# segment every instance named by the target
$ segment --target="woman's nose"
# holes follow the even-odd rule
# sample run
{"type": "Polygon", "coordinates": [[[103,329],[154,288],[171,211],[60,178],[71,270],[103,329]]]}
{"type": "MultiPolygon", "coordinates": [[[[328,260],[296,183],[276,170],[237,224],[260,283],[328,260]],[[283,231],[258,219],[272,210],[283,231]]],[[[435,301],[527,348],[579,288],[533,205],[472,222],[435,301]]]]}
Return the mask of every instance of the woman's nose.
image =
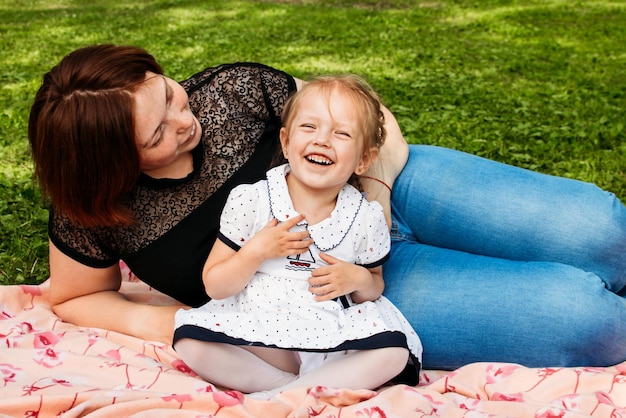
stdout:
{"type": "Polygon", "coordinates": [[[192,114],[190,112],[186,112],[186,114],[181,112],[178,116],[176,120],[177,120],[177,133],[182,134],[189,134],[189,131],[192,127],[194,123],[194,119],[192,114]]]}

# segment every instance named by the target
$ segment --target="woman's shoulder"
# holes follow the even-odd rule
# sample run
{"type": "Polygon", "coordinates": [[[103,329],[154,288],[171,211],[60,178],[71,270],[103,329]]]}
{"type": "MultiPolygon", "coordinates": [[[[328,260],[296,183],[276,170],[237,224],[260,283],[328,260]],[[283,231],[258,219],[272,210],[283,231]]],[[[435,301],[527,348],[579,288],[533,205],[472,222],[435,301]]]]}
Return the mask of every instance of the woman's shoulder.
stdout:
{"type": "Polygon", "coordinates": [[[268,81],[285,83],[295,89],[295,80],[290,75],[283,71],[258,62],[235,62],[233,63],[223,64],[213,67],[209,67],[193,75],[180,83],[189,94],[207,84],[215,83],[216,86],[221,85],[226,82],[250,86],[250,81],[256,80],[259,82],[267,83],[268,81]],[[219,83],[214,82],[219,80],[219,83]]]}
{"type": "Polygon", "coordinates": [[[259,63],[241,62],[208,68],[180,83],[188,93],[191,110],[197,114],[212,114],[222,119],[225,112],[247,114],[254,118],[275,123],[279,117],[284,103],[292,92],[296,90],[296,83],[294,78],[284,72],[259,63]]]}
{"type": "Polygon", "coordinates": [[[99,268],[109,267],[119,260],[119,256],[113,247],[110,237],[114,228],[96,227],[86,227],[73,222],[64,214],[50,207],[49,211],[48,234],[49,238],[56,248],[66,255],[82,264],[90,267],[99,268]]]}

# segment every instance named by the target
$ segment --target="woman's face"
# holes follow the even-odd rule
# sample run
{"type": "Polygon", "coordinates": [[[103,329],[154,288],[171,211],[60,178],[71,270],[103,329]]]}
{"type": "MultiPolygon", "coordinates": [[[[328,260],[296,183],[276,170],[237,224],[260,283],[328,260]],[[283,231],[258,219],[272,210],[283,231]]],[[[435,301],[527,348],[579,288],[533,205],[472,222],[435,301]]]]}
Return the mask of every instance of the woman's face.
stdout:
{"type": "Polygon", "coordinates": [[[147,71],[145,82],[141,84],[134,95],[134,118],[136,143],[140,158],[140,167],[142,172],[155,178],[178,178],[186,176],[193,168],[193,160],[190,152],[198,145],[201,135],[200,124],[190,110],[187,94],[180,84],[169,78],[147,71]]]}

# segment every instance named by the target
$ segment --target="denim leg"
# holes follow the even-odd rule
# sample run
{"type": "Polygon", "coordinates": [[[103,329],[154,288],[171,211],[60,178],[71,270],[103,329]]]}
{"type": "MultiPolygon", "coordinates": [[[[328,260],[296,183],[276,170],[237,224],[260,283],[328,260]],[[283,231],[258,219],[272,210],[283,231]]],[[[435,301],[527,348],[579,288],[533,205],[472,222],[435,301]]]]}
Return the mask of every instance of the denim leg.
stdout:
{"type": "Polygon", "coordinates": [[[568,366],[609,366],[626,360],[626,299],[608,291],[597,275],[559,263],[514,261],[476,255],[400,240],[393,240],[390,260],[383,267],[386,285],[385,294],[409,320],[420,337],[424,348],[423,365],[426,369],[453,369],[472,362],[490,361],[519,363],[531,367],[568,366]]]}
{"type": "Polygon", "coordinates": [[[563,263],[597,274],[614,293],[626,287],[626,209],[616,197],[592,184],[559,177],[545,175],[456,151],[432,146],[411,145],[409,162],[393,186],[392,209],[396,221],[408,238],[426,244],[476,254],[521,261],[546,261],[563,263]]]}
{"type": "Polygon", "coordinates": [[[384,265],[385,295],[401,309],[417,331],[424,344],[424,368],[455,368],[473,361],[507,361],[533,366],[609,365],[626,360],[626,300],[616,294],[626,289],[626,209],[613,195],[587,183],[539,174],[444,148],[411,145],[408,165],[394,184],[392,203],[394,227],[391,259],[384,265]]]}

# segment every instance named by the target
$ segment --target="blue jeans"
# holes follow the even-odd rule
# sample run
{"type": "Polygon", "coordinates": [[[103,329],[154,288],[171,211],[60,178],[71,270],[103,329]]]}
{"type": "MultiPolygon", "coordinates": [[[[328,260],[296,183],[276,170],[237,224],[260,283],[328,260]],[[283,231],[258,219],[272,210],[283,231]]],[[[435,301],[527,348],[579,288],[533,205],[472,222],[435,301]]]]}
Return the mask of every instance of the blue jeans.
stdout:
{"type": "Polygon", "coordinates": [[[424,347],[424,369],[453,369],[471,362],[488,361],[515,362],[531,367],[566,366],[607,366],[626,360],[626,209],[615,196],[588,183],[536,173],[453,150],[431,146],[411,145],[409,162],[394,184],[392,202],[393,219],[391,259],[384,265],[385,294],[405,315],[419,334],[424,347]]]}

